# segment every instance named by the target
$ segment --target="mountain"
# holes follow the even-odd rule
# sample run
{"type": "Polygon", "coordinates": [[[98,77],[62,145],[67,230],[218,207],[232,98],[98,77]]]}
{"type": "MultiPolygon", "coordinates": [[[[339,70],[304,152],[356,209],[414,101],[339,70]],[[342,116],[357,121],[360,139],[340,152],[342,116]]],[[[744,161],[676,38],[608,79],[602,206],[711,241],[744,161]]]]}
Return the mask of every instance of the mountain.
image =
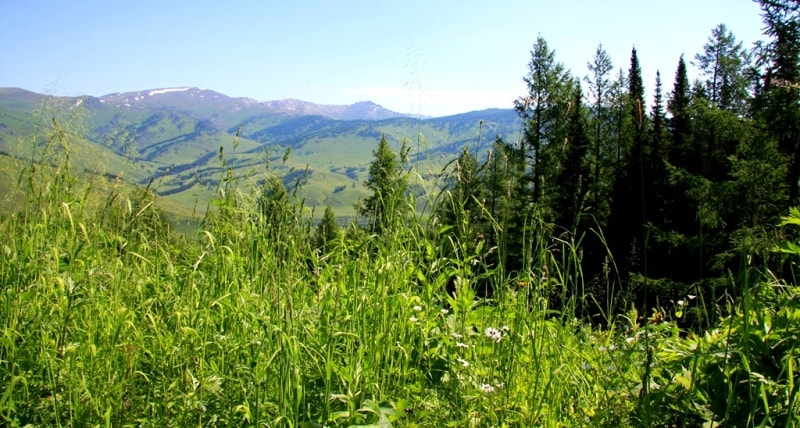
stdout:
{"type": "Polygon", "coordinates": [[[320,104],[294,99],[289,99],[260,102],[250,98],[235,98],[207,89],[188,87],[179,87],[110,94],[100,97],[100,102],[117,107],[140,109],[147,108],[172,109],[203,119],[214,120],[222,126],[232,126],[242,118],[263,115],[305,116],[317,115],[336,120],[380,120],[405,116],[389,110],[369,101],[364,101],[345,106],[320,104]]]}
{"type": "Polygon", "coordinates": [[[189,207],[206,203],[224,172],[229,170],[240,177],[255,177],[256,185],[267,170],[282,177],[286,186],[294,186],[299,180],[305,183],[303,196],[309,206],[324,204],[333,206],[339,215],[352,214],[353,204],[367,195],[364,182],[374,149],[383,134],[397,150],[405,139],[412,147],[411,160],[430,177],[435,177],[445,163],[457,156],[466,144],[480,152],[486,152],[496,136],[509,140],[518,135],[521,123],[512,109],[493,109],[436,118],[414,118],[395,113],[367,100],[348,106],[326,105],[291,99],[261,102],[250,98],[230,97],[208,89],[181,87],[109,94],[101,97],[56,97],[14,88],[0,88],[0,154],[19,159],[27,159],[48,141],[44,136],[35,137],[54,120],[74,130],[76,152],[81,154],[74,164],[86,171],[112,177],[121,177],[137,185],[148,185],[174,205],[189,207]],[[287,161],[283,159],[286,151],[292,151],[287,161]]]}

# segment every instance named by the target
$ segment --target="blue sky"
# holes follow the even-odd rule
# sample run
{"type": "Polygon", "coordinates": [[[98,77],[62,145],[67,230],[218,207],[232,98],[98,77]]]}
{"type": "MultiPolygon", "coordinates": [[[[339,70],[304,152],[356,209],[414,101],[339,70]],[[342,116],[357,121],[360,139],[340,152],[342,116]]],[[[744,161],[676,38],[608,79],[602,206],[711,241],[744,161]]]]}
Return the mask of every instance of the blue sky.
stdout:
{"type": "Polygon", "coordinates": [[[650,91],[659,68],[666,89],[670,89],[680,54],[690,61],[699,53],[714,27],[723,22],[746,47],[763,37],[758,5],[750,0],[599,1],[579,0],[556,2],[547,0],[480,2],[466,1],[256,1],[231,0],[221,1],[90,1],[0,0],[0,51],[3,57],[0,84],[56,95],[103,95],[114,92],[197,85],[232,96],[269,100],[292,98],[327,104],[349,104],[367,99],[399,112],[438,116],[493,107],[511,107],[515,98],[526,94],[522,81],[536,36],[544,37],[560,62],[581,78],[599,43],[610,53],[615,67],[627,70],[632,45],[637,47],[646,88],[650,91]]]}

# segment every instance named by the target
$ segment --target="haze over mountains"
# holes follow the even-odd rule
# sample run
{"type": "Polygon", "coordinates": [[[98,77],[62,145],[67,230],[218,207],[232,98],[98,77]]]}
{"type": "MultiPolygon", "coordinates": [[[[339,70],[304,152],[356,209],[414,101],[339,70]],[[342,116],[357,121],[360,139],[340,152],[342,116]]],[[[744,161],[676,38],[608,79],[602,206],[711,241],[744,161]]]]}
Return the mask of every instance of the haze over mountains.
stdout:
{"type": "Polygon", "coordinates": [[[304,196],[310,205],[331,205],[342,214],[350,214],[354,202],[366,195],[363,185],[372,154],[382,134],[398,149],[404,139],[412,144],[412,162],[424,162],[431,176],[437,174],[444,163],[454,158],[466,145],[485,151],[497,135],[506,139],[519,132],[520,122],[513,109],[492,109],[438,118],[416,118],[391,111],[369,101],[344,106],[319,104],[293,99],[260,102],[250,98],[233,98],[212,90],[190,87],[178,87],[109,94],[101,97],[54,97],[16,88],[0,88],[0,151],[5,157],[29,159],[35,147],[43,145],[50,116],[75,133],[70,150],[76,165],[86,171],[123,179],[139,185],[150,185],[155,192],[184,206],[207,200],[223,172],[229,168],[239,176],[265,176],[264,172],[278,175],[289,188],[302,179],[304,196]],[[286,150],[292,152],[284,162],[286,150]]]}

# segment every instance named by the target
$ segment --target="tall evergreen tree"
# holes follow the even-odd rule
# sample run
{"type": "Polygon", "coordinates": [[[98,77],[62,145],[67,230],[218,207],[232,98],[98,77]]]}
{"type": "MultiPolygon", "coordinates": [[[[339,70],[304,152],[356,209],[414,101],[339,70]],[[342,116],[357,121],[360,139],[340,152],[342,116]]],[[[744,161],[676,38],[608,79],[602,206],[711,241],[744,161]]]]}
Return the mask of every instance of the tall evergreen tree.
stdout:
{"type": "Polygon", "coordinates": [[[670,245],[664,232],[672,227],[672,208],[669,204],[670,200],[669,183],[667,177],[667,161],[670,148],[667,137],[666,121],[660,72],[656,71],[655,87],[650,117],[651,123],[646,151],[647,155],[641,168],[643,172],[644,192],[644,198],[646,213],[645,221],[649,230],[651,237],[648,241],[648,247],[644,249],[650,253],[648,271],[649,276],[662,277],[669,274],[674,267],[669,262],[670,245]]]}
{"type": "Polygon", "coordinates": [[[629,145],[626,141],[629,135],[628,129],[631,121],[627,112],[629,96],[627,92],[628,80],[624,69],[620,68],[616,78],[612,83],[609,94],[611,101],[612,124],[613,156],[613,177],[616,178],[621,176],[623,168],[623,162],[628,150],[629,145]]]}
{"type": "Polygon", "coordinates": [[[587,64],[590,74],[585,80],[589,87],[589,94],[591,101],[591,113],[589,117],[589,132],[592,149],[590,165],[592,172],[591,187],[589,191],[591,198],[592,211],[596,219],[604,222],[608,214],[608,203],[612,181],[609,173],[613,172],[614,153],[612,137],[613,127],[613,112],[611,107],[613,99],[611,73],[613,69],[611,58],[601,45],[597,47],[593,61],[587,64]]]}
{"type": "Polygon", "coordinates": [[[631,124],[630,134],[626,134],[623,140],[625,146],[621,148],[621,164],[615,180],[609,224],[610,233],[609,244],[614,255],[621,259],[618,264],[624,273],[638,272],[641,267],[640,261],[644,253],[646,213],[649,211],[645,205],[645,196],[646,192],[644,166],[645,160],[646,114],[644,110],[644,91],[637,51],[633,47],[628,75],[627,109],[631,124]]]}
{"type": "Polygon", "coordinates": [[[703,84],[704,92],[714,108],[740,113],[745,112],[749,84],[744,71],[749,65],[749,56],[742,46],[742,42],[737,42],[735,37],[724,24],[720,24],[712,30],[712,34],[703,48],[704,52],[695,56],[695,63],[704,79],[703,84]]]}
{"type": "Polygon", "coordinates": [[[667,122],[669,131],[670,146],[667,155],[668,167],[666,171],[667,182],[663,202],[667,208],[665,214],[668,218],[668,225],[663,226],[663,240],[669,240],[667,251],[668,255],[662,256],[666,266],[683,266],[681,270],[674,270],[670,276],[673,280],[691,283],[700,280],[703,275],[705,263],[703,259],[701,228],[698,217],[698,202],[692,195],[700,178],[702,159],[692,131],[692,99],[685,61],[682,54],[676,69],[673,88],[668,98],[667,107],[670,117],[667,122]]]}
{"type": "Polygon", "coordinates": [[[690,87],[686,65],[682,54],[676,70],[673,89],[667,102],[667,110],[671,116],[668,122],[671,140],[671,147],[669,161],[674,165],[682,168],[686,168],[693,173],[699,172],[698,155],[691,141],[691,115],[690,108],[691,98],[690,87]]]}
{"type": "Polygon", "coordinates": [[[377,148],[373,153],[374,159],[368,170],[368,177],[364,184],[372,193],[364,201],[363,213],[369,218],[372,231],[379,234],[400,224],[407,210],[405,195],[407,184],[406,176],[403,167],[407,159],[408,148],[404,141],[399,157],[389,146],[384,134],[377,148]]]}
{"type": "Polygon", "coordinates": [[[567,137],[565,141],[564,152],[559,170],[555,180],[557,189],[554,198],[554,204],[555,224],[571,232],[576,232],[584,206],[586,194],[591,182],[588,161],[589,142],[586,129],[580,86],[576,86],[569,111],[569,120],[567,137]]]}
{"type": "Polygon", "coordinates": [[[788,168],[787,173],[788,198],[786,206],[794,206],[800,204],[800,190],[797,185],[800,180],[800,0],[759,0],[766,34],[773,39],[768,43],[765,60],[768,64],[763,90],[756,102],[762,120],[766,124],[766,128],[778,142],[779,149],[787,159],[788,168]]]}
{"type": "Polygon", "coordinates": [[[489,237],[489,247],[497,246],[500,250],[495,253],[497,258],[496,264],[506,272],[517,271],[522,267],[523,242],[527,201],[519,197],[526,189],[523,178],[525,174],[525,165],[520,148],[515,147],[499,138],[495,141],[480,175],[485,191],[486,202],[485,206],[493,223],[489,237]]]}
{"type": "Polygon", "coordinates": [[[480,170],[476,159],[469,146],[466,146],[456,160],[448,164],[447,183],[438,210],[444,224],[453,226],[455,241],[458,245],[465,245],[471,242],[475,242],[476,237],[489,232],[485,224],[488,214],[485,207],[487,189],[480,175],[480,170]]]}
{"type": "Polygon", "coordinates": [[[633,135],[632,150],[637,151],[641,151],[641,146],[643,143],[646,127],[646,116],[645,109],[644,88],[641,69],[636,48],[634,46],[631,53],[630,66],[628,74],[628,90],[630,115],[633,120],[633,135]]]}
{"type": "Polygon", "coordinates": [[[551,173],[553,163],[547,160],[553,155],[550,151],[559,141],[563,141],[564,114],[573,82],[569,73],[561,63],[555,60],[555,51],[549,49],[547,42],[540,35],[537,39],[531,52],[531,59],[528,66],[528,73],[523,79],[528,88],[528,95],[515,101],[515,107],[524,123],[524,139],[521,148],[523,157],[528,163],[530,170],[528,180],[530,187],[530,201],[535,207],[543,199],[546,176],[551,173]]]}

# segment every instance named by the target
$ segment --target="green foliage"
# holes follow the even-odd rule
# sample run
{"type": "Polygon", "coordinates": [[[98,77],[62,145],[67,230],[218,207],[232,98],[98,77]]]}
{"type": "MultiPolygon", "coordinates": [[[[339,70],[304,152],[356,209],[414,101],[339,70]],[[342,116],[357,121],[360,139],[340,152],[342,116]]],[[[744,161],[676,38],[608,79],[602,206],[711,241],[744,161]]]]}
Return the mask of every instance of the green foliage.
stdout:
{"type": "MultiPolygon", "coordinates": [[[[536,426],[793,426],[800,423],[797,401],[800,323],[800,293],[793,277],[800,244],[784,237],[798,233],[773,226],[792,198],[791,114],[775,110],[796,83],[783,81],[786,91],[762,87],[745,113],[715,81],[690,93],[682,59],[664,116],[659,74],[650,115],[645,110],[637,53],[633,50],[630,70],[612,82],[604,80],[611,66],[599,48],[592,68],[592,104],[585,103],[575,83],[540,37],[532,53],[527,94],[516,106],[524,123],[519,144],[508,144],[498,135],[488,155],[468,147],[442,171],[445,187],[428,217],[415,215],[415,197],[427,192],[420,169],[409,169],[407,144],[396,155],[384,135],[374,153],[365,185],[372,194],[363,202],[370,233],[353,223],[342,234],[330,205],[315,232],[301,195],[309,170],[293,169],[287,149],[281,163],[243,176],[237,173],[239,139],[220,148],[214,199],[195,236],[177,236],[153,188],[134,189],[74,169],[84,130],[58,118],[48,120],[48,132],[32,139],[31,161],[21,170],[19,208],[0,217],[0,419],[5,426],[536,426]],[[601,194],[614,196],[607,208],[595,203],[601,194]],[[294,186],[278,177],[294,173],[294,186]]],[[[783,1],[763,1],[771,32],[792,35],[783,1]]],[[[784,39],[771,48],[775,72],[789,73],[792,45],[784,39]]],[[[800,209],[783,219],[783,226],[800,226],[800,209]]],[[[122,136],[110,145],[133,151],[122,136]]]]}
{"type": "Polygon", "coordinates": [[[523,78],[528,88],[528,94],[515,101],[515,107],[523,122],[524,137],[520,148],[527,170],[524,183],[529,191],[522,193],[531,195],[527,200],[535,206],[544,201],[552,176],[552,166],[565,136],[566,122],[564,114],[570,101],[570,96],[576,83],[564,66],[555,60],[555,51],[550,49],[545,39],[539,35],[533,47],[527,73],[523,78]]]}
{"type": "Polygon", "coordinates": [[[379,234],[386,230],[394,230],[401,224],[410,211],[406,198],[406,192],[408,184],[407,173],[404,169],[406,164],[409,149],[404,141],[399,157],[390,147],[386,137],[382,136],[377,149],[373,153],[374,159],[369,168],[368,177],[364,184],[372,192],[364,201],[364,209],[363,214],[370,220],[370,227],[373,232],[379,234]]]}
{"type": "Polygon", "coordinates": [[[737,42],[735,37],[723,23],[712,29],[712,34],[708,41],[703,47],[703,53],[696,55],[695,60],[701,74],[705,79],[702,83],[702,90],[709,100],[715,107],[737,113],[743,113],[746,109],[746,102],[748,98],[748,81],[745,75],[745,70],[749,65],[749,58],[741,42],[737,42]]]}
{"type": "Polygon", "coordinates": [[[316,231],[316,247],[324,253],[328,252],[336,246],[341,237],[342,233],[338,224],[334,213],[331,207],[327,206],[325,210],[324,215],[316,231]]]}
{"type": "MultiPolygon", "coordinates": [[[[582,286],[580,240],[563,239],[526,249],[530,262],[510,274],[488,262],[498,249],[481,244],[450,247],[452,227],[408,217],[404,226],[375,240],[351,228],[322,262],[311,248],[312,236],[300,200],[269,175],[250,184],[223,173],[214,206],[194,239],[177,237],[156,207],[159,198],[145,188],[127,195],[114,186],[105,200],[93,203],[85,176],[73,175],[64,155],[57,169],[26,169],[27,194],[21,210],[0,220],[0,355],[0,418],[5,426],[177,426],[196,425],[281,426],[635,426],[665,424],[791,425],[797,422],[797,343],[800,308],[796,288],[748,269],[744,299],[705,332],[682,331],[677,322],[703,309],[703,296],[689,296],[639,317],[634,309],[625,317],[609,317],[602,330],[581,321],[589,298],[582,286]],[[489,282],[495,291],[489,300],[480,298],[475,288],[489,282]]],[[[54,141],[68,149],[71,138],[54,127],[54,141]]],[[[784,251],[797,258],[797,244],[785,244],[784,251]]],[[[800,214],[794,212],[785,222],[800,225],[800,214]]],[[[493,159],[502,159],[503,144],[498,141],[493,159]]],[[[499,199],[497,214],[512,199],[499,199]]],[[[463,165],[476,165],[465,152],[463,165]]],[[[493,170],[490,162],[477,171],[493,170]]],[[[540,234],[532,242],[548,241],[540,234]]],[[[545,230],[537,224],[527,230],[545,230]]]]}

